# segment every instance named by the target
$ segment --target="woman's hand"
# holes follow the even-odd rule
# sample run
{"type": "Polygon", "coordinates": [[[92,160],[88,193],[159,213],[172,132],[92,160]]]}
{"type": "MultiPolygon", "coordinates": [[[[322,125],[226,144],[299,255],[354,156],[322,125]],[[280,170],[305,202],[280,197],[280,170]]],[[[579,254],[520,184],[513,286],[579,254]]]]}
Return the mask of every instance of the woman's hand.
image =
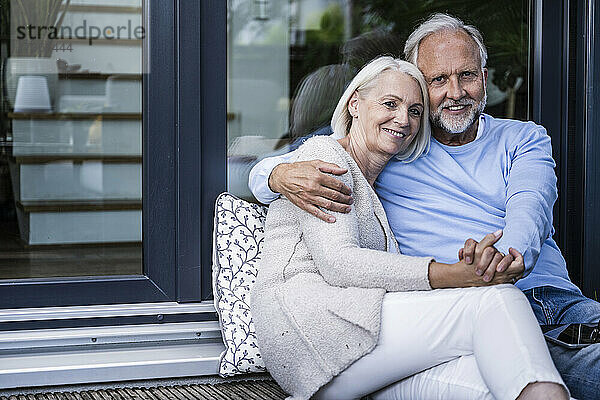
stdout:
{"type": "MultiPolygon", "coordinates": [[[[459,250],[458,255],[459,260],[464,260],[465,263],[474,267],[476,275],[483,276],[484,282],[492,282],[496,273],[505,271],[511,264],[515,260],[515,256],[509,253],[507,254],[500,253],[494,246],[488,246],[489,250],[486,249],[487,255],[484,257],[479,257],[479,262],[474,262],[474,260],[477,256],[476,252],[479,243],[473,239],[470,238],[465,241],[464,247],[459,250]]],[[[500,230],[494,233],[495,239],[492,244],[496,243],[502,235],[502,231],[500,230]]]]}
{"type": "Polygon", "coordinates": [[[500,261],[504,261],[503,266],[507,257],[498,252],[492,245],[498,241],[503,232],[499,231],[492,234],[488,234],[478,243],[473,240],[475,244],[472,254],[472,258],[468,264],[463,258],[459,262],[452,264],[445,264],[434,262],[430,263],[429,273],[430,285],[435,288],[486,286],[507,283],[513,283],[522,276],[524,269],[524,264],[522,255],[516,250],[512,248],[509,249],[510,261],[503,271],[495,271],[500,261]],[[487,272],[492,263],[494,274],[477,274],[476,269],[487,272]]]}

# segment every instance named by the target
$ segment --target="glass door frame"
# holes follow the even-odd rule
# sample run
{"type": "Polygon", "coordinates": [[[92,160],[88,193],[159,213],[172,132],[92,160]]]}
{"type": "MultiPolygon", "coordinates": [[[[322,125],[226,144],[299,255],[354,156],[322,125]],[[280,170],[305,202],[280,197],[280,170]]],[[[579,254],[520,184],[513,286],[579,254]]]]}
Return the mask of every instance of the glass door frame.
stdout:
{"type": "MultiPolygon", "coordinates": [[[[227,190],[227,43],[227,1],[219,0],[202,0],[199,5],[201,17],[197,36],[201,45],[199,49],[200,70],[197,75],[182,77],[184,79],[190,79],[190,85],[181,84],[184,91],[194,84],[195,76],[200,76],[199,100],[200,104],[200,149],[197,167],[186,172],[193,174],[200,170],[200,202],[193,203],[200,215],[200,229],[196,240],[187,243],[201,251],[191,259],[201,272],[200,293],[194,294],[204,301],[212,300],[212,249],[214,210],[215,201],[218,195],[227,190]]],[[[198,20],[186,14],[185,18],[191,25],[198,26],[198,20]]],[[[180,200],[189,193],[180,185],[180,200]]],[[[185,137],[196,136],[198,131],[186,131],[185,137]]],[[[180,245],[180,256],[185,248],[180,245]]],[[[189,159],[193,158],[195,154],[189,154],[189,159]]]]}

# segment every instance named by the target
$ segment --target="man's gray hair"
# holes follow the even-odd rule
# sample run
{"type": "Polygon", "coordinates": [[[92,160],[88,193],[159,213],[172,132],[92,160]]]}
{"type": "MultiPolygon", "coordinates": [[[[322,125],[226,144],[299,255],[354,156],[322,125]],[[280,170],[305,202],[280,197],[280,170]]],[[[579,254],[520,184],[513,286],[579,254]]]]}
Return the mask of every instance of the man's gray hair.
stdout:
{"type": "Polygon", "coordinates": [[[462,30],[470,36],[475,42],[478,47],[481,63],[482,70],[486,65],[487,59],[487,50],[483,42],[483,38],[478,29],[471,25],[465,24],[462,20],[444,13],[435,13],[429,18],[415,29],[408,38],[405,44],[404,51],[405,59],[415,65],[417,64],[419,46],[423,39],[432,34],[443,31],[455,31],[462,30]]]}

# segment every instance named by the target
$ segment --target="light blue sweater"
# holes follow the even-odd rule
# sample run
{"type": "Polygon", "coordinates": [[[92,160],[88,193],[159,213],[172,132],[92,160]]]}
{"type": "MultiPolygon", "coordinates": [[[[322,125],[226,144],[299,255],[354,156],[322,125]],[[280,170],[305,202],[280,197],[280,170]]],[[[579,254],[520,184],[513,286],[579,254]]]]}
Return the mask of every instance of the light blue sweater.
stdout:
{"type": "MultiPolygon", "coordinates": [[[[530,122],[499,119],[484,114],[482,118],[483,128],[475,141],[462,146],[445,146],[432,138],[430,150],[428,154],[409,164],[391,160],[376,181],[376,188],[402,253],[413,256],[433,256],[438,262],[457,262],[457,253],[468,237],[478,240],[487,234],[503,228],[505,234],[495,246],[501,251],[507,253],[509,247],[514,247],[524,255],[527,276],[515,284],[523,290],[546,285],[580,292],[578,288],[570,282],[564,258],[553,239],[552,210],[557,194],[550,138],[543,127],[530,122]]],[[[285,155],[258,163],[250,176],[250,188],[260,201],[269,202],[276,195],[269,191],[266,180],[274,166],[290,159],[285,155]]]]}

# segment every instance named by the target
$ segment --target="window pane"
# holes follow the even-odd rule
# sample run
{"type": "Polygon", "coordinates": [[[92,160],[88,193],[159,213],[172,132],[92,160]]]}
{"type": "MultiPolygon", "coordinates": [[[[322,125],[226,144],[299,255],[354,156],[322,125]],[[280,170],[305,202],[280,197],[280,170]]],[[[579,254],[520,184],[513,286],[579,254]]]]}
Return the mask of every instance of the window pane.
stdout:
{"type": "Polygon", "coordinates": [[[496,2],[450,1],[429,2],[410,0],[385,1],[365,0],[228,0],[228,190],[241,197],[254,200],[247,186],[248,174],[252,166],[263,157],[287,152],[296,139],[321,129],[327,129],[331,116],[345,85],[362,65],[382,53],[401,56],[406,38],[423,19],[435,12],[449,12],[480,29],[488,49],[488,98],[486,111],[494,116],[523,119],[528,119],[529,21],[529,0],[507,0],[500,8],[496,2]]]}
{"type": "Polygon", "coordinates": [[[143,24],[143,0],[0,0],[2,13],[0,44],[3,69],[0,174],[0,279],[108,275],[142,274],[141,222],[142,164],[142,41],[146,34],[143,24]]]}

